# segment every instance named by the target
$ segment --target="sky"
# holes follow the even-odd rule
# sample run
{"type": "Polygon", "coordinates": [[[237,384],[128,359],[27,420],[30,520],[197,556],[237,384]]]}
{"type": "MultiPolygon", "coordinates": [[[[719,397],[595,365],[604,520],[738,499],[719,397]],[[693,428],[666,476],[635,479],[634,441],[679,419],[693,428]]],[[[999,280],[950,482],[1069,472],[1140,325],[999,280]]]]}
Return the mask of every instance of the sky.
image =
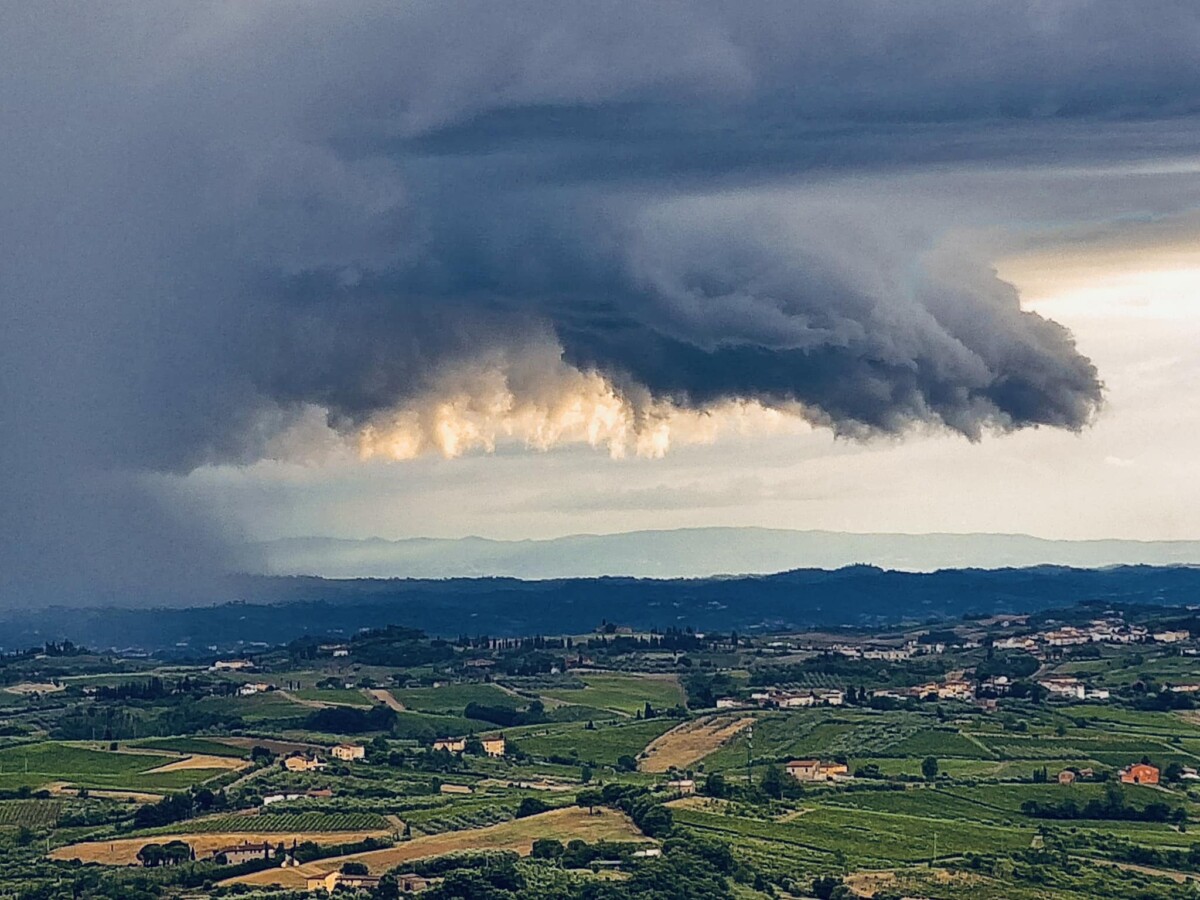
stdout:
{"type": "Polygon", "coordinates": [[[1200,241],[1200,11],[1192,2],[987,2],[609,3],[188,2],[0,6],[0,404],[0,603],[212,598],[221,573],[256,568],[255,541],[298,535],[537,537],[701,525],[748,525],[857,531],[1020,532],[1052,538],[1200,539],[1200,483],[1191,464],[1200,441],[1200,241]]]}

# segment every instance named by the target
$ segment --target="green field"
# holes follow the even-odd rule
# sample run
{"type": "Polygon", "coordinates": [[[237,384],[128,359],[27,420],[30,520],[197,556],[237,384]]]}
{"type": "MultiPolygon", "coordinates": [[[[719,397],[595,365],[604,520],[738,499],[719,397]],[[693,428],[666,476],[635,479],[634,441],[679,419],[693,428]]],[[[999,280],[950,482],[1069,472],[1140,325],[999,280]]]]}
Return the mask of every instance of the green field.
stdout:
{"type": "Polygon", "coordinates": [[[57,820],[63,805],[59,800],[11,800],[9,801],[0,801],[0,828],[15,827],[26,827],[33,828],[53,826],[57,820]]]}
{"type": "MultiPolygon", "coordinates": [[[[1106,785],[1093,783],[1079,783],[1067,786],[1051,784],[992,784],[953,786],[917,786],[902,790],[840,792],[821,797],[820,802],[833,805],[935,818],[974,820],[989,822],[1018,819],[1029,821],[1031,825],[1040,820],[1030,820],[1021,813],[1021,805],[1030,799],[1052,804],[1069,798],[1081,806],[1093,799],[1103,799],[1106,785]]],[[[1162,802],[1191,809],[1194,805],[1181,796],[1147,789],[1130,788],[1123,791],[1128,804],[1139,809],[1152,802],[1162,802]]],[[[1155,829],[1166,830],[1167,826],[1151,823],[1155,829]]]]}
{"type": "Polygon", "coordinates": [[[393,733],[395,737],[429,743],[438,738],[495,733],[501,729],[494,724],[479,720],[467,719],[459,715],[441,715],[406,711],[397,713],[393,733]]]}
{"type": "Polygon", "coordinates": [[[1036,830],[1032,827],[997,826],[869,810],[820,807],[784,821],[744,818],[690,809],[675,810],[676,822],[730,839],[736,844],[741,836],[808,850],[819,855],[843,854],[854,865],[877,866],[919,862],[933,858],[936,837],[938,856],[1018,850],[1029,847],[1036,830]]]}
{"type": "Polygon", "coordinates": [[[194,769],[148,774],[148,770],[177,761],[178,757],[141,753],[134,754],[100,750],[54,742],[48,742],[0,749],[0,788],[11,789],[26,786],[37,786],[56,781],[92,788],[144,791],[179,790],[220,774],[225,770],[194,769]]]}
{"type": "Polygon", "coordinates": [[[376,702],[358,690],[343,688],[309,688],[292,692],[295,697],[303,700],[332,705],[343,705],[369,708],[376,702]]]}
{"type": "Polygon", "coordinates": [[[615,765],[618,758],[624,755],[635,757],[655,738],[674,727],[679,722],[669,719],[653,719],[599,727],[590,731],[582,724],[559,728],[546,734],[524,736],[515,742],[524,752],[536,757],[548,758],[552,757],[576,759],[581,763],[597,765],[615,765]]]}
{"type": "Polygon", "coordinates": [[[290,700],[279,691],[260,693],[245,697],[209,697],[198,702],[197,706],[205,711],[234,714],[249,722],[273,723],[293,719],[299,721],[313,710],[290,700]]]}
{"type": "Polygon", "coordinates": [[[405,708],[419,711],[461,714],[468,703],[476,703],[487,706],[515,709],[527,706],[530,701],[490,684],[463,683],[431,688],[394,689],[390,692],[405,708]]]}
{"type": "MultiPolygon", "coordinates": [[[[928,718],[920,715],[848,710],[830,710],[817,708],[765,716],[756,721],[753,739],[755,760],[778,760],[810,756],[824,757],[845,756],[849,758],[906,755],[894,749],[907,741],[923,749],[921,757],[931,754],[927,748],[945,746],[968,755],[972,759],[987,758],[988,752],[954,732],[934,731],[923,726],[928,718]]],[[[741,734],[704,759],[707,770],[737,769],[745,765],[747,751],[745,734],[741,734]]]]}
{"type": "Polygon", "coordinates": [[[633,714],[649,703],[658,710],[673,707],[684,702],[683,692],[676,679],[637,675],[609,674],[580,674],[585,687],[574,689],[553,689],[540,691],[544,696],[564,702],[633,714]]]}
{"type": "Polygon", "coordinates": [[[206,755],[236,758],[248,758],[250,750],[213,739],[194,737],[174,737],[172,738],[152,738],[129,743],[125,745],[152,750],[157,750],[188,755],[206,755]]]}
{"type": "Polygon", "coordinates": [[[142,832],[148,834],[243,832],[266,833],[361,831],[385,831],[394,828],[381,814],[366,812],[332,812],[312,811],[296,812],[280,811],[251,815],[227,815],[206,817],[142,832]]]}

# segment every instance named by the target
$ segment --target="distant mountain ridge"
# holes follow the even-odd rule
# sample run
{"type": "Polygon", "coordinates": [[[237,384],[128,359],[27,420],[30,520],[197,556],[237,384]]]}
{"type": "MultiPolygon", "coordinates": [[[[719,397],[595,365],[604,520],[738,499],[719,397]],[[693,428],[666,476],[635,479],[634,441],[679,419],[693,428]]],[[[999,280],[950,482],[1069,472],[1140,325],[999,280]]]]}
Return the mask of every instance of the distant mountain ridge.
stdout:
{"type": "Polygon", "coordinates": [[[328,578],[447,578],[493,576],[532,579],[601,577],[698,578],[725,575],[765,574],[799,568],[834,569],[862,563],[899,571],[927,572],[950,568],[1000,569],[1045,565],[1097,568],[1119,565],[1200,565],[1200,541],[1050,540],[1019,534],[933,534],[855,533],[739,527],[712,527],[575,535],[543,540],[506,541],[483,538],[342,539],[323,537],[288,538],[258,544],[266,575],[315,575],[328,578]]]}
{"type": "Polygon", "coordinates": [[[1177,607],[1180,619],[1193,619],[1200,592],[1200,567],[1123,566],[1100,569],[1076,569],[1052,566],[996,570],[968,569],[921,573],[895,572],[858,564],[835,571],[804,569],[763,576],[665,580],[610,577],[523,581],[509,578],[403,580],[244,576],[232,580],[239,602],[191,608],[41,608],[0,612],[0,650],[10,651],[64,638],[92,647],[167,651],[184,656],[222,647],[241,654],[252,641],[264,648],[304,635],[349,637],[361,629],[397,623],[449,638],[463,634],[501,636],[590,633],[603,619],[640,629],[692,626],[701,630],[782,630],[807,627],[878,626],[951,620],[962,616],[1029,613],[1088,604],[1097,616],[1113,606],[1177,607]]]}

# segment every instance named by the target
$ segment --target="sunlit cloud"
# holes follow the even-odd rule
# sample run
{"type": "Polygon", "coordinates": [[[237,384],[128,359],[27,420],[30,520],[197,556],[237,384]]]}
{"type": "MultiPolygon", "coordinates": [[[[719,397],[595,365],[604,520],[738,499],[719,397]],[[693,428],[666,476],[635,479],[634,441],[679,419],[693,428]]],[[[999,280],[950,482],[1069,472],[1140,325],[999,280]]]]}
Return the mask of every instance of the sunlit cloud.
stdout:
{"type": "Polygon", "coordinates": [[[602,375],[557,364],[531,379],[525,363],[520,375],[501,367],[474,366],[446,375],[434,389],[374,418],[348,437],[362,459],[411,460],[432,453],[451,459],[472,452],[493,453],[505,445],[518,445],[538,452],[579,443],[604,451],[615,460],[626,457],[663,458],[673,446],[712,443],[722,434],[766,434],[807,428],[797,408],[771,409],[757,401],[725,400],[702,409],[684,408],[668,400],[652,398],[644,392],[623,392],[602,375]]]}

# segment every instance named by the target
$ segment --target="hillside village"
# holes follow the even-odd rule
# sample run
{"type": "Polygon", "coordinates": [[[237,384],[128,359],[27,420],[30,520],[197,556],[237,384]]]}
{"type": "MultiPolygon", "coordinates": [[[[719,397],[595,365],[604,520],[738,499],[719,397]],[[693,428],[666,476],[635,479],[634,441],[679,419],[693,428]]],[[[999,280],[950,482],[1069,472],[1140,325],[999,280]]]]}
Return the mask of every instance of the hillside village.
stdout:
{"type": "Polygon", "coordinates": [[[1031,616],[972,618],[902,628],[746,634],[677,629],[643,632],[606,621],[589,634],[434,638],[400,626],[180,662],[98,654],[65,643],[0,658],[7,700],[0,712],[0,814],[24,823],[6,839],[23,878],[50,885],[76,859],[107,884],[122,885],[137,871],[163,896],[182,895],[197,878],[219,895],[248,891],[282,900],[293,894],[454,897],[469,873],[505,871],[505,883],[647,877],[666,870],[682,884],[697,873],[683,862],[710,847],[727,846],[740,863],[704,871],[745,898],[819,895],[835,887],[848,897],[1039,897],[1049,853],[1078,860],[1072,879],[1116,897],[1171,899],[1176,879],[1200,878],[1189,827],[1200,824],[1200,626],[1190,612],[1078,608],[1031,616]],[[1012,866],[1024,895],[1003,893],[989,872],[1012,866]],[[1107,864],[1151,869],[1127,892],[1107,864]]]}

